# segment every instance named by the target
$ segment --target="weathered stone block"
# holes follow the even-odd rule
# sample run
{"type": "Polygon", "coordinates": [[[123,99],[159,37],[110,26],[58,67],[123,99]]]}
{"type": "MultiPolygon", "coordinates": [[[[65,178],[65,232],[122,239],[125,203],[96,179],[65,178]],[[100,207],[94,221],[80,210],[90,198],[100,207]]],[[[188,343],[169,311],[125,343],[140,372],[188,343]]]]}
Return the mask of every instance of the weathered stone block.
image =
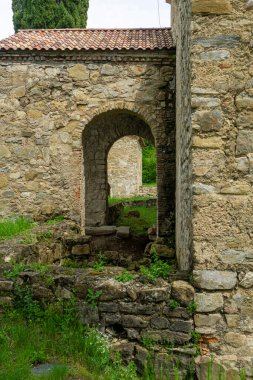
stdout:
{"type": "Polygon", "coordinates": [[[224,143],[223,142],[221,138],[219,137],[213,136],[215,137],[202,138],[198,136],[194,136],[193,139],[193,146],[199,148],[203,148],[218,149],[222,148],[224,143]]]}
{"type": "Polygon", "coordinates": [[[7,187],[8,183],[9,183],[8,178],[5,174],[0,173],[0,189],[7,187]]]}
{"type": "Polygon", "coordinates": [[[217,61],[224,60],[230,58],[230,52],[226,50],[217,50],[213,51],[209,51],[200,53],[200,56],[199,54],[200,59],[208,61],[217,61]]]}
{"type": "Polygon", "coordinates": [[[190,341],[191,337],[191,335],[189,334],[173,331],[166,330],[162,330],[161,332],[157,330],[147,330],[142,333],[142,336],[148,337],[156,342],[168,342],[182,345],[190,341]]]}
{"type": "Polygon", "coordinates": [[[159,310],[159,306],[156,304],[148,303],[150,304],[145,304],[129,302],[120,302],[118,306],[119,306],[119,310],[123,313],[128,314],[136,314],[136,315],[140,314],[147,315],[151,315],[155,313],[159,310]]]}
{"type": "Polygon", "coordinates": [[[190,321],[179,320],[175,319],[176,320],[170,320],[170,324],[169,329],[173,331],[188,333],[190,333],[192,331],[193,327],[193,323],[190,321]]]}
{"type": "Polygon", "coordinates": [[[152,318],[150,322],[151,327],[157,329],[165,329],[169,328],[170,323],[166,318],[162,317],[160,317],[156,316],[152,318]]]}
{"type": "Polygon", "coordinates": [[[226,343],[233,347],[238,348],[246,345],[247,339],[245,335],[237,333],[231,332],[227,332],[229,333],[225,334],[225,339],[226,343]]]}
{"type": "Polygon", "coordinates": [[[102,303],[100,301],[98,308],[99,306],[99,311],[106,313],[115,313],[119,311],[119,305],[116,303],[112,302],[102,303]]]}
{"type": "Polygon", "coordinates": [[[234,183],[226,185],[225,187],[221,188],[220,193],[222,194],[241,195],[245,195],[251,192],[252,190],[251,186],[248,183],[244,182],[239,182],[239,181],[234,183]]]}
{"type": "Polygon", "coordinates": [[[224,251],[223,252],[221,258],[222,262],[226,263],[227,264],[241,264],[251,262],[253,262],[253,252],[242,251],[240,250],[229,249],[224,251]]]}
{"type": "Polygon", "coordinates": [[[221,111],[215,110],[213,111],[198,111],[193,114],[193,121],[198,124],[203,132],[216,131],[220,130],[223,124],[223,115],[221,111]]]}
{"type": "Polygon", "coordinates": [[[209,293],[211,294],[203,293],[196,293],[194,298],[195,302],[197,305],[197,312],[206,313],[207,313],[222,309],[224,304],[222,294],[220,293],[209,293]]]}
{"type": "Polygon", "coordinates": [[[111,300],[124,298],[124,297],[126,294],[125,288],[123,284],[113,279],[109,279],[100,284],[99,289],[100,290],[102,291],[100,298],[101,301],[111,301],[111,300]]]}
{"type": "Polygon", "coordinates": [[[237,106],[239,110],[244,109],[253,110],[253,96],[246,95],[248,94],[244,92],[242,93],[236,97],[236,106],[237,106]]]}
{"type": "Polygon", "coordinates": [[[149,322],[143,318],[138,316],[128,315],[123,315],[122,318],[122,324],[124,327],[135,328],[145,328],[148,326],[149,322]]]}
{"type": "Polygon", "coordinates": [[[202,45],[200,46],[206,47],[229,48],[233,48],[237,47],[240,43],[242,38],[238,35],[216,35],[218,36],[205,37],[201,37],[193,39],[193,44],[202,45]]]}
{"type": "Polygon", "coordinates": [[[238,134],[236,148],[236,153],[238,156],[242,155],[246,155],[249,153],[253,153],[253,131],[244,130],[240,130],[238,134]]]}
{"type": "Polygon", "coordinates": [[[89,79],[89,72],[86,67],[85,65],[81,64],[77,64],[67,69],[69,77],[74,79],[75,80],[85,80],[89,79]]]}
{"type": "Polygon", "coordinates": [[[7,146],[2,144],[0,146],[0,158],[9,158],[11,157],[11,153],[7,146]]]}
{"type": "Polygon", "coordinates": [[[125,238],[129,238],[130,234],[130,227],[126,226],[120,226],[122,227],[118,227],[117,230],[116,236],[120,238],[127,239],[125,238]]]}
{"type": "Polygon", "coordinates": [[[199,327],[213,327],[215,326],[222,321],[222,317],[221,314],[210,314],[206,315],[202,314],[196,314],[194,317],[194,321],[196,326],[199,327]]]}
{"type": "Polygon", "coordinates": [[[19,87],[13,88],[10,93],[11,97],[18,98],[24,97],[26,93],[26,89],[25,86],[21,86],[19,87]]]}
{"type": "Polygon", "coordinates": [[[193,301],[195,292],[193,287],[188,283],[184,281],[174,281],[172,284],[171,293],[171,297],[176,300],[181,304],[185,306],[189,305],[189,303],[193,301]]]}
{"type": "Polygon", "coordinates": [[[86,244],[82,245],[76,245],[72,247],[71,255],[72,254],[74,256],[89,256],[90,254],[90,248],[89,244],[86,244]]]}
{"type": "Polygon", "coordinates": [[[203,271],[199,270],[198,270],[194,271],[193,272],[193,276],[196,287],[209,290],[226,290],[233,289],[235,286],[237,282],[237,275],[235,272],[229,271],[204,270],[203,271]]]}
{"type": "Polygon", "coordinates": [[[214,186],[208,185],[201,183],[195,183],[193,186],[193,193],[196,195],[204,194],[208,194],[212,193],[217,192],[216,188],[214,186]]]}
{"type": "Polygon", "coordinates": [[[13,287],[13,282],[11,281],[0,280],[0,292],[12,291],[13,287]]]}
{"type": "Polygon", "coordinates": [[[192,12],[194,13],[215,14],[219,15],[220,14],[230,14],[232,11],[232,5],[230,0],[211,0],[213,1],[207,0],[192,0],[192,12]]]}
{"type": "Polygon", "coordinates": [[[116,226],[102,226],[100,227],[86,227],[85,231],[87,235],[94,236],[103,236],[115,234],[117,229],[116,226]]]}
{"type": "Polygon", "coordinates": [[[170,258],[174,258],[175,256],[175,249],[171,248],[168,247],[168,246],[161,244],[154,243],[151,247],[151,253],[154,252],[160,257],[166,259],[170,258]]]}
{"type": "Polygon", "coordinates": [[[141,301],[142,300],[148,302],[155,302],[168,301],[170,297],[170,293],[171,289],[170,287],[165,287],[167,288],[154,288],[141,290],[139,293],[139,297],[141,301]]]}
{"type": "Polygon", "coordinates": [[[191,315],[190,314],[186,308],[178,307],[174,309],[168,308],[170,307],[165,307],[162,313],[170,318],[175,318],[190,319],[191,315]]]}
{"type": "Polygon", "coordinates": [[[118,313],[108,313],[104,314],[104,312],[102,315],[102,319],[104,323],[106,326],[111,325],[113,325],[121,322],[121,315],[118,313]]]}
{"type": "Polygon", "coordinates": [[[247,272],[241,281],[240,281],[239,285],[243,287],[244,288],[249,288],[253,287],[253,272],[248,272],[248,274],[247,272]]]}

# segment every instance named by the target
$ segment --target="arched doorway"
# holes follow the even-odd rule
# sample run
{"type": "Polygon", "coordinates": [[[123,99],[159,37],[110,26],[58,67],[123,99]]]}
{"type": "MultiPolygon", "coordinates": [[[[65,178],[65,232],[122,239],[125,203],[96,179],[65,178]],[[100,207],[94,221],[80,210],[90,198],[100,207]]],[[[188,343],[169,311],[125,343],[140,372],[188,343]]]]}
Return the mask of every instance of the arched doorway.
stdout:
{"type": "Polygon", "coordinates": [[[108,189],[107,160],[108,154],[113,144],[122,137],[134,135],[150,141],[156,146],[157,152],[157,190],[158,196],[157,207],[158,209],[157,214],[158,234],[162,236],[166,235],[168,227],[168,220],[171,219],[171,212],[174,212],[175,202],[175,177],[174,175],[175,157],[169,153],[175,150],[170,147],[171,139],[165,138],[163,133],[161,141],[154,131],[152,131],[149,125],[136,113],[125,110],[110,110],[94,117],[86,127],[83,133],[84,182],[85,206],[85,226],[98,226],[105,225],[107,213],[109,187],[108,189]],[[163,142],[166,141],[167,145],[163,142]]]}

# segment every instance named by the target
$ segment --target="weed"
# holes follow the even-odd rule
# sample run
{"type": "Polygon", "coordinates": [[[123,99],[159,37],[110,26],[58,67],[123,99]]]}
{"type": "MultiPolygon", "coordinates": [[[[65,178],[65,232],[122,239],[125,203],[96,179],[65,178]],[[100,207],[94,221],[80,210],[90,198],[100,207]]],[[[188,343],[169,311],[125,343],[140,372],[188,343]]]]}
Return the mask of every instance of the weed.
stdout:
{"type": "Polygon", "coordinates": [[[27,218],[23,217],[17,217],[19,218],[8,219],[4,219],[0,220],[0,240],[4,240],[12,237],[19,234],[24,231],[33,228],[35,224],[34,223],[33,221],[27,218]]]}
{"type": "Polygon", "coordinates": [[[26,265],[22,263],[15,263],[11,266],[13,267],[4,273],[4,274],[7,279],[15,280],[20,274],[21,273],[27,270],[27,265],[26,265]]]}
{"type": "Polygon", "coordinates": [[[160,259],[157,255],[158,254],[153,254],[153,261],[150,265],[149,267],[143,266],[140,267],[140,271],[148,280],[153,281],[157,279],[158,278],[167,278],[171,272],[171,268],[169,264],[160,259]]]}
{"type": "Polygon", "coordinates": [[[144,347],[150,351],[154,349],[155,345],[155,343],[153,339],[145,335],[142,338],[142,343],[144,347]]]}
{"type": "Polygon", "coordinates": [[[65,220],[65,217],[63,215],[60,215],[56,216],[53,218],[46,221],[47,224],[51,225],[61,222],[65,220]]]}
{"type": "Polygon", "coordinates": [[[190,303],[187,307],[188,312],[192,314],[194,314],[196,311],[198,306],[194,301],[190,303]]]}
{"type": "Polygon", "coordinates": [[[179,304],[176,300],[172,299],[169,301],[169,307],[171,310],[175,310],[178,306],[179,308],[179,304]]]}
{"type": "Polygon", "coordinates": [[[26,319],[29,321],[36,320],[40,320],[42,316],[43,312],[43,311],[38,301],[34,300],[32,297],[31,289],[30,288],[26,286],[21,286],[23,287],[16,286],[15,291],[15,302],[16,308],[21,315],[26,319]]]}
{"type": "Polygon", "coordinates": [[[134,278],[134,277],[131,273],[127,272],[123,272],[123,273],[115,277],[116,280],[120,282],[125,283],[132,281],[134,278]]]}
{"type": "Polygon", "coordinates": [[[36,243],[37,240],[35,235],[28,235],[26,236],[20,240],[20,243],[23,244],[28,245],[36,243]]]}
{"type": "Polygon", "coordinates": [[[240,373],[240,380],[246,380],[247,379],[246,370],[244,369],[242,369],[240,373]]]}
{"type": "Polygon", "coordinates": [[[94,290],[89,288],[87,291],[86,300],[87,303],[91,305],[90,306],[94,308],[98,303],[98,301],[101,295],[102,295],[102,291],[94,291],[94,290]]]}
{"type": "Polygon", "coordinates": [[[81,261],[81,262],[77,260],[68,258],[65,258],[62,263],[62,266],[69,268],[87,268],[87,264],[85,262],[81,261]]]}
{"type": "Polygon", "coordinates": [[[50,230],[48,230],[46,231],[42,233],[41,233],[39,237],[41,241],[46,241],[51,239],[53,235],[53,232],[50,230]]]}
{"type": "Polygon", "coordinates": [[[195,343],[193,344],[198,344],[199,340],[201,336],[202,335],[194,331],[192,331],[191,333],[192,341],[195,343]]]}
{"type": "Polygon", "coordinates": [[[103,272],[105,267],[106,262],[102,254],[100,253],[98,256],[98,260],[93,263],[92,268],[96,270],[98,272],[103,272]]]}

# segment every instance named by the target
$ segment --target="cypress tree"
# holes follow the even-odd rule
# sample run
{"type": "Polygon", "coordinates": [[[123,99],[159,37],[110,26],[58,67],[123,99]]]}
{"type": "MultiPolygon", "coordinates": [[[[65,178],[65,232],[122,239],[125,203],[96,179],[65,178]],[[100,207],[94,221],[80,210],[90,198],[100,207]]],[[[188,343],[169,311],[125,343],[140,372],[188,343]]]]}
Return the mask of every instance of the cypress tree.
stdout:
{"type": "Polygon", "coordinates": [[[14,28],[16,32],[19,29],[45,29],[68,28],[85,28],[87,21],[87,15],[89,4],[89,0],[12,0],[13,18],[14,28]]]}

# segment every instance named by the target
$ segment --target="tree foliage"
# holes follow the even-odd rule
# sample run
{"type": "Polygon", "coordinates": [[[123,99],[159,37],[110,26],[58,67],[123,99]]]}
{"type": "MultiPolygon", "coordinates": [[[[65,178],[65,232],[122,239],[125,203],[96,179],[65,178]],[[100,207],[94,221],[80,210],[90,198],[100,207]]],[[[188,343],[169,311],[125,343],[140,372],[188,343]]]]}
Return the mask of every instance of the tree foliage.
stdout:
{"type": "Polygon", "coordinates": [[[19,29],[44,29],[77,28],[86,28],[87,15],[89,4],[89,0],[12,0],[13,18],[14,28],[16,32],[19,29]]]}
{"type": "Polygon", "coordinates": [[[146,140],[145,141],[145,145],[143,149],[142,150],[142,178],[143,184],[151,184],[156,183],[156,150],[154,146],[146,140]]]}

